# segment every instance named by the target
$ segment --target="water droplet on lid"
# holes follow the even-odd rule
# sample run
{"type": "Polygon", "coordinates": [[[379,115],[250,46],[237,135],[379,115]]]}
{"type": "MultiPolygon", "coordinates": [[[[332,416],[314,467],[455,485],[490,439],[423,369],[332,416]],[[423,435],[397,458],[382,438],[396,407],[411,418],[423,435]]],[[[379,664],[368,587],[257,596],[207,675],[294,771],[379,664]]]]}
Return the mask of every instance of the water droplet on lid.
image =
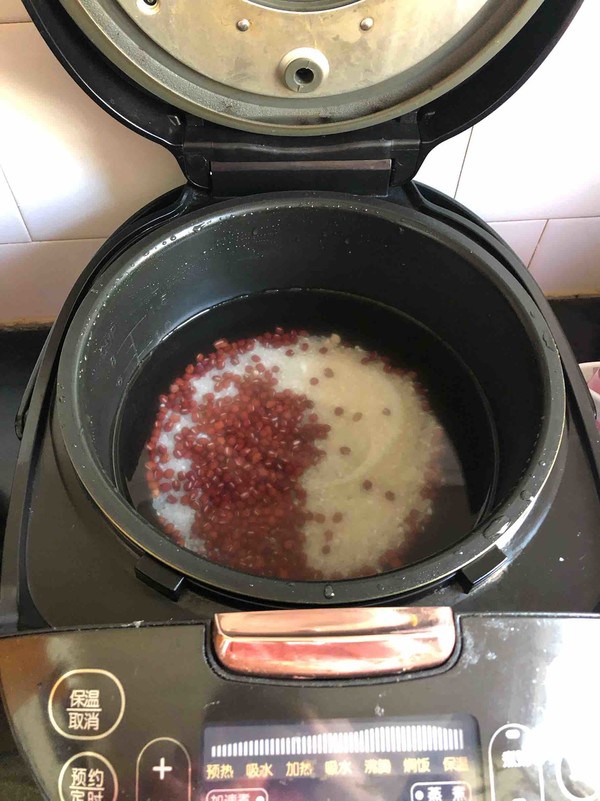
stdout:
{"type": "Polygon", "coordinates": [[[494,539],[503,534],[507,531],[511,524],[510,520],[506,515],[493,519],[483,532],[483,536],[487,539],[494,539]]]}
{"type": "Polygon", "coordinates": [[[539,464],[541,467],[545,467],[547,463],[543,460],[541,460],[540,459],[539,464]]]}
{"type": "Polygon", "coordinates": [[[525,490],[520,493],[521,500],[522,499],[529,502],[533,500],[534,496],[529,490],[525,490]]]}
{"type": "Polygon", "coordinates": [[[555,345],[553,340],[551,336],[548,332],[544,332],[542,336],[544,343],[550,350],[554,350],[555,349],[555,345]]]}
{"type": "Polygon", "coordinates": [[[332,598],[335,596],[335,592],[331,584],[326,584],[323,591],[326,598],[332,598]]]}
{"type": "Polygon", "coordinates": [[[176,241],[176,236],[174,235],[173,234],[170,238],[172,242],[176,241]]]}

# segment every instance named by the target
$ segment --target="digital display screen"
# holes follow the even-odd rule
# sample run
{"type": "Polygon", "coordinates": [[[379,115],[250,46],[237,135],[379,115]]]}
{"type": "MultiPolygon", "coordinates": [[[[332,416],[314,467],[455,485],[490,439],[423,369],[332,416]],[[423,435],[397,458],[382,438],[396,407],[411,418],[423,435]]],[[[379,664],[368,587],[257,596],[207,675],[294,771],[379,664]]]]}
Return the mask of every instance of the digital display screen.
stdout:
{"type": "Polygon", "coordinates": [[[483,798],[483,784],[480,742],[477,723],[471,715],[457,715],[413,718],[329,719],[298,723],[211,725],[204,732],[202,792],[197,801],[476,801],[483,798]]]}

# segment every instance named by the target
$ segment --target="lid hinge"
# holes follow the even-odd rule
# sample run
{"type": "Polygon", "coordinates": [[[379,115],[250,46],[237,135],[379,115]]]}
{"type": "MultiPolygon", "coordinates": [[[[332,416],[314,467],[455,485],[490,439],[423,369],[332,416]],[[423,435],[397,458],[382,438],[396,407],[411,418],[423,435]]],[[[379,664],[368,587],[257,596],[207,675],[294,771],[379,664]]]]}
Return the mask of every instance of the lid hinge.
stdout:
{"type": "Polygon", "coordinates": [[[374,196],[386,196],[392,188],[412,179],[418,169],[420,146],[416,113],[363,131],[318,137],[272,137],[227,129],[192,117],[187,120],[185,141],[179,154],[181,166],[189,181],[218,198],[225,198],[272,191],[327,190],[374,196]]]}

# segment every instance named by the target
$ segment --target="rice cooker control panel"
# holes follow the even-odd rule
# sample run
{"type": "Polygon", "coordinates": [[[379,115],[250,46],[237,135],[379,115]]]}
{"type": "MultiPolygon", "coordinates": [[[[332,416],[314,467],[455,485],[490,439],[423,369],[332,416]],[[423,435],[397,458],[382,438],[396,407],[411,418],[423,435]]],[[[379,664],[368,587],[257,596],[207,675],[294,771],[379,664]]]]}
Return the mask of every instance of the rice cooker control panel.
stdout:
{"type": "MultiPolygon", "coordinates": [[[[600,797],[600,762],[597,755],[597,730],[600,708],[596,676],[600,618],[517,615],[467,615],[457,618],[452,652],[428,665],[413,660],[445,636],[435,622],[414,648],[404,633],[404,653],[412,653],[413,666],[404,664],[398,651],[398,670],[372,668],[368,678],[358,668],[351,632],[341,639],[348,645],[348,663],[323,643],[323,661],[340,674],[320,675],[309,645],[275,656],[273,642],[302,643],[302,631],[294,636],[256,625],[245,641],[253,641],[254,651],[240,652],[243,638],[234,632],[235,621],[94,629],[11,636],[0,639],[0,675],[5,705],[17,740],[46,798],[55,801],[485,801],[595,800],[600,797]],[[261,641],[272,669],[260,668],[256,647],[261,641]],[[236,648],[240,663],[227,665],[227,651],[236,648]],[[297,659],[296,673],[282,668],[297,659]]],[[[385,617],[371,640],[362,632],[365,659],[373,658],[384,629],[385,617]]],[[[330,621],[321,628],[329,641],[343,635],[330,621]]]]}

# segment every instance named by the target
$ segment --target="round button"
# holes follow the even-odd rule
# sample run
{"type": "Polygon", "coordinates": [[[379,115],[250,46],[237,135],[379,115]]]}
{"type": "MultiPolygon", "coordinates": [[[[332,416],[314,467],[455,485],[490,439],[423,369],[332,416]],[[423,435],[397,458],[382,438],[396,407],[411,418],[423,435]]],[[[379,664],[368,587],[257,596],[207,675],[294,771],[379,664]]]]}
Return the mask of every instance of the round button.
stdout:
{"type": "Polygon", "coordinates": [[[61,770],[58,781],[58,787],[60,801],[78,801],[82,798],[86,801],[116,801],[118,794],[118,781],[116,773],[112,765],[104,756],[91,752],[84,752],[74,756],[67,761],[61,770]]]}
{"type": "Polygon", "coordinates": [[[51,691],[48,703],[48,712],[51,724],[60,735],[68,739],[85,740],[96,740],[106,737],[116,729],[123,717],[125,706],[125,694],[121,682],[110,672],[99,669],[81,669],[70,671],[63,675],[55,684],[51,691]]]}
{"type": "Polygon", "coordinates": [[[556,773],[559,786],[565,796],[573,801],[593,801],[598,798],[599,790],[594,788],[598,780],[597,756],[580,754],[578,759],[574,760],[564,757],[557,766],[556,773]]]}
{"type": "Polygon", "coordinates": [[[165,801],[189,801],[192,792],[191,781],[191,761],[188,753],[182,744],[173,738],[163,737],[151,741],[143,748],[138,757],[136,768],[136,797],[139,801],[164,799],[165,801]]]}

